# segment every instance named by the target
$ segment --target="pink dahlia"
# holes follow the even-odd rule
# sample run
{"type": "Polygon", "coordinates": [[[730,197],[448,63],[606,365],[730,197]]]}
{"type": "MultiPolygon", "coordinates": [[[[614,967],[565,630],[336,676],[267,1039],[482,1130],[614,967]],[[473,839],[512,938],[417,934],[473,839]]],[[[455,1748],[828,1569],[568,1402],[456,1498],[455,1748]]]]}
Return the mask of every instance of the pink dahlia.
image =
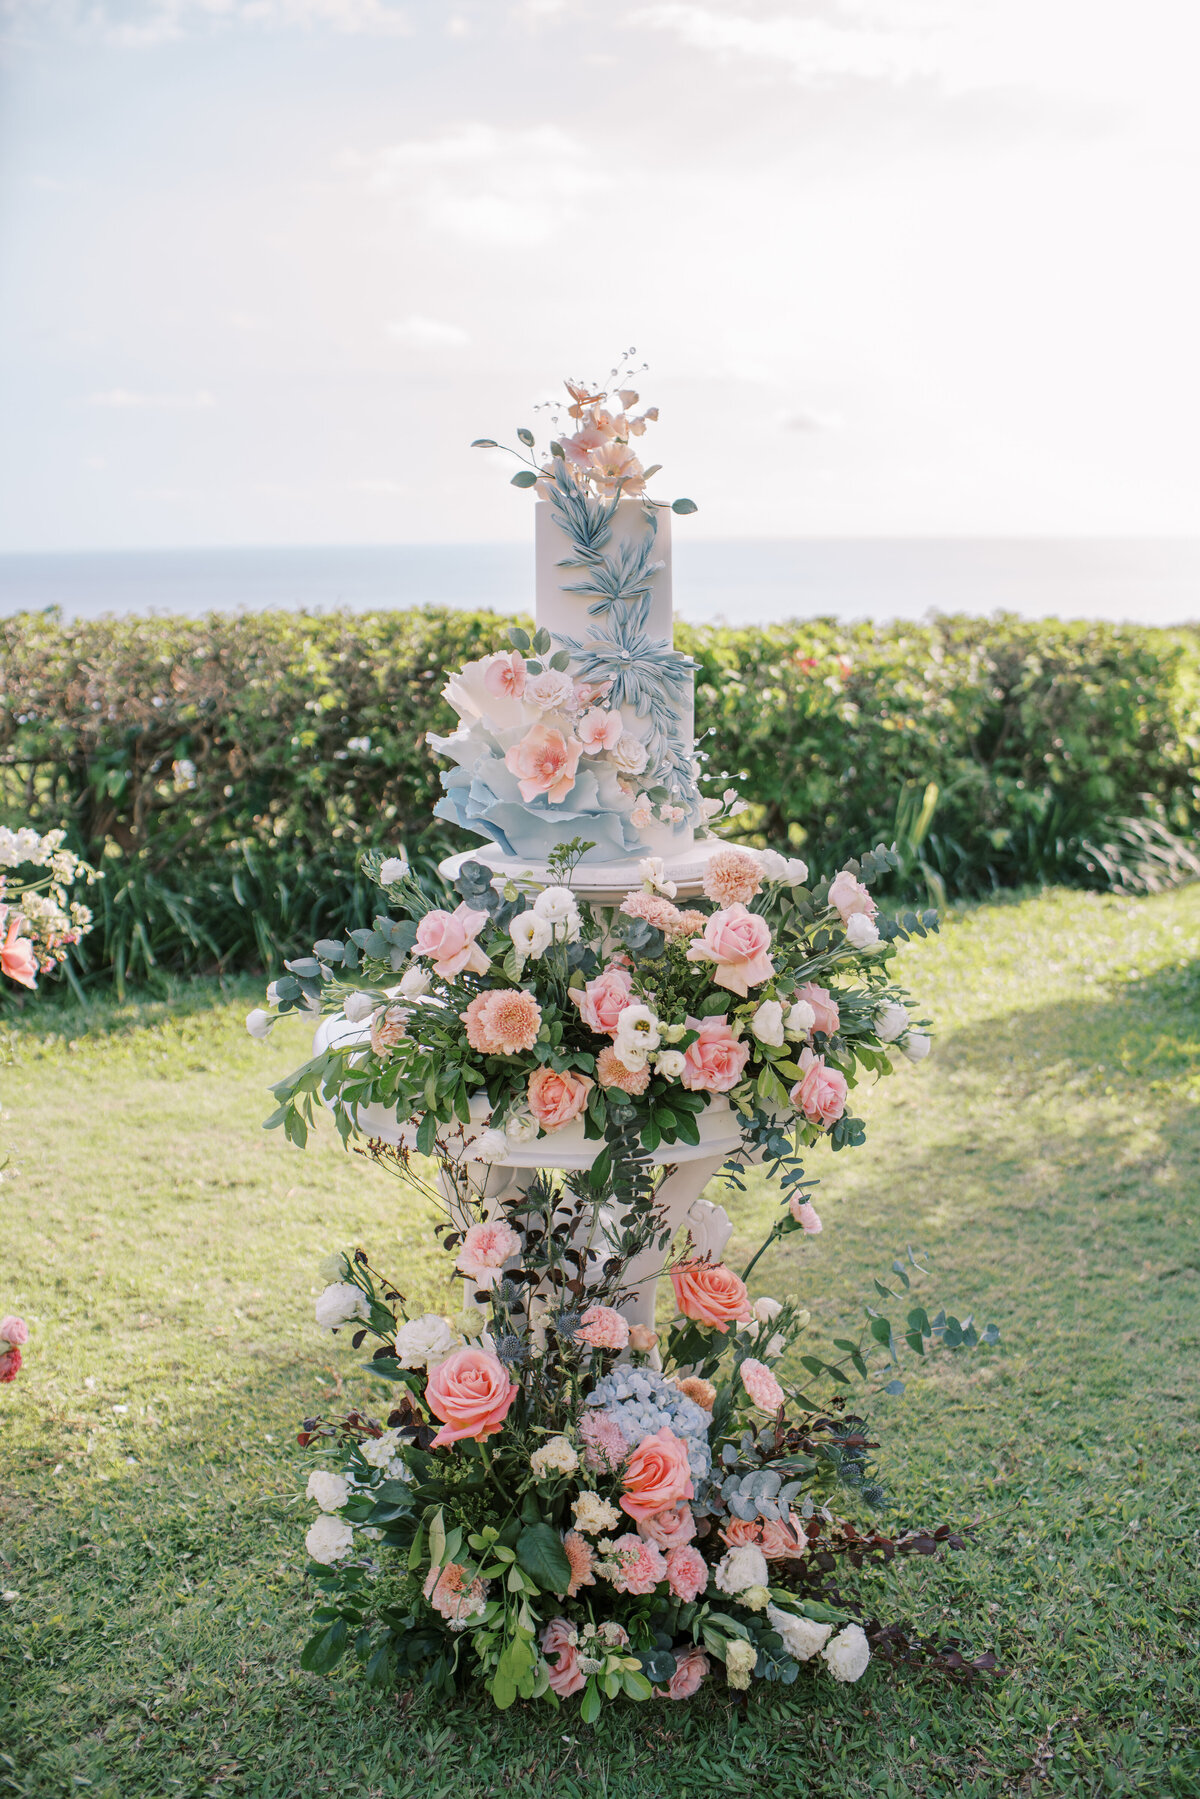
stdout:
{"type": "Polygon", "coordinates": [[[629,1340],[629,1327],[627,1321],[615,1309],[601,1305],[593,1305],[583,1313],[580,1324],[574,1333],[574,1340],[597,1350],[620,1350],[625,1348],[629,1340]]]}
{"type": "Polygon", "coordinates": [[[652,1074],[648,1065],[636,1070],[627,1068],[611,1045],[606,1045],[599,1053],[596,1063],[596,1078],[602,1088],[618,1088],[632,1096],[640,1096],[646,1092],[652,1074]]]}
{"type": "Polygon", "coordinates": [[[641,1595],[650,1594],[658,1584],[667,1578],[667,1564],[659,1550],[631,1532],[616,1539],[608,1558],[618,1566],[609,1577],[612,1584],[619,1592],[641,1595]]]}
{"type": "Polygon", "coordinates": [[[693,1601],[705,1590],[708,1580],[708,1567],[701,1553],[691,1546],[681,1546],[670,1550],[666,1558],[667,1577],[672,1594],[686,1603],[693,1601]]]}
{"type": "Polygon", "coordinates": [[[785,1395],[777,1379],[765,1364],[754,1358],[745,1358],[740,1365],[740,1376],[744,1387],[753,1404],[760,1409],[774,1414],[785,1402],[785,1395]]]}
{"type": "Polygon", "coordinates": [[[460,1016],[467,1027],[468,1043],[481,1053],[513,1055],[531,1050],[536,1042],[542,1019],[541,1008],[532,995],[520,989],[495,989],[476,997],[460,1016]]]}
{"type": "Polygon", "coordinates": [[[570,1530],[564,1536],[563,1545],[571,1570],[570,1582],[567,1588],[567,1597],[575,1597],[582,1587],[595,1584],[593,1569],[595,1557],[591,1546],[578,1531],[570,1530]]]}
{"type": "Polygon", "coordinates": [[[762,873],[758,858],[747,850],[731,847],[718,851],[708,864],[704,875],[703,890],[707,897],[721,907],[726,907],[739,903],[747,904],[759,891],[762,883],[762,873]]]}

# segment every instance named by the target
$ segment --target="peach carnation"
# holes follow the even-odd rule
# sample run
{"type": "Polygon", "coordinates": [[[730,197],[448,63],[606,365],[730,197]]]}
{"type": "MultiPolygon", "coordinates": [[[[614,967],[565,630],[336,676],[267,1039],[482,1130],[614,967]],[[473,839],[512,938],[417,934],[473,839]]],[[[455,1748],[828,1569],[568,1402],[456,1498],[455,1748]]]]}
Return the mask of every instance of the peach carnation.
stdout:
{"type": "Polygon", "coordinates": [[[845,1112],[848,1088],[845,1076],[838,1071],[827,1067],[824,1058],[805,1047],[798,1059],[802,1077],[790,1090],[791,1103],[811,1123],[825,1126],[836,1122],[845,1112]]]}
{"type": "Polygon", "coordinates": [[[573,787],[583,746],[578,740],[544,724],[533,725],[521,742],[508,749],[505,756],[506,767],[517,777],[522,798],[528,804],[543,793],[551,803],[562,803],[573,787]]]}
{"type": "Polygon", "coordinates": [[[826,989],[812,982],[808,982],[795,990],[794,1001],[807,1003],[814,1014],[813,1030],[832,1036],[840,1027],[840,1014],[838,1004],[826,989]]]}
{"type": "Polygon", "coordinates": [[[563,1545],[571,1570],[570,1580],[567,1590],[567,1597],[575,1597],[582,1587],[595,1584],[593,1570],[595,1557],[591,1546],[577,1530],[568,1530],[563,1539],[563,1545]]]}
{"type": "Polygon", "coordinates": [[[590,1470],[602,1472],[615,1472],[625,1460],[629,1450],[629,1445],[617,1421],[604,1412],[594,1409],[585,1409],[579,1421],[578,1432],[584,1446],[584,1459],[590,1470]]]}
{"type": "Polygon", "coordinates": [[[597,1350],[620,1350],[625,1348],[629,1340],[629,1327],[627,1321],[615,1309],[601,1305],[592,1305],[583,1314],[579,1326],[574,1333],[574,1340],[597,1350]]]}
{"type": "Polygon", "coordinates": [[[646,1092],[652,1074],[648,1064],[637,1070],[631,1070],[622,1062],[613,1046],[607,1045],[601,1050],[596,1062],[596,1077],[602,1088],[618,1088],[632,1096],[640,1096],[646,1092]]]}
{"type": "Polygon", "coordinates": [[[541,1008],[532,995],[520,989],[496,989],[477,996],[459,1016],[466,1025],[468,1041],[473,1049],[488,1055],[513,1055],[531,1050],[536,1042],[541,1024],[541,1008]]]}
{"type": "Polygon", "coordinates": [[[706,1589],[708,1578],[708,1568],[703,1556],[695,1549],[689,1546],[680,1546],[671,1550],[666,1557],[667,1577],[672,1594],[686,1603],[693,1601],[706,1589]]]}
{"type": "Polygon", "coordinates": [[[479,1286],[492,1286],[499,1278],[503,1263],[518,1254],[521,1248],[521,1240],[517,1232],[502,1218],[473,1224],[466,1232],[456,1261],[456,1269],[479,1286]]]}
{"type": "Polygon", "coordinates": [[[678,934],[676,928],[682,915],[670,900],[660,895],[639,891],[630,894],[621,904],[622,913],[632,918],[641,919],[670,936],[678,934]]]}
{"type": "Polygon", "coordinates": [[[678,1390],[704,1410],[711,1412],[715,1404],[716,1396],[716,1388],[710,1381],[698,1376],[688,1376],[677,1381],[678,1390]]]}
{"type": "Polygon", "coordinates": [[[566,1697],[579,1691],[586,1685],[586,1677],[578,1666],[575,1628],[565,1619],[560,1617],[551,1621],[545,1628],[541,1637],[541,1650],[546,1661],[550,1687],[560,1697],[566,1697]]]}
{"type": "Polygon", "coordinates": [[[754,1358],[747,1358],[742,1361],[739,1371],[742,1383],[753,1404],[766,1412],[775,1413],[785,1402],[784,1392],[775,1376],[763,1362],[754,1358]]]}
{"type": "Polygon", "coordinates": [[[679,912],[677,920],[668,934],[675,937],[692,936],[703,930],[707,922],[707,915],[694,909],[685,909],[679,912]]]}
{"type": "Polygon", "coordinates": [[[659,1550],[636,1535],[628,1533],[615,1540],[609,1555],[612,1563],[616,1564],[608,1577],[617,1591],[637,1595],[650,1594],[658,1584],[667,1578],[667,1563],[659,1550]]]}
{"type": "Polygon", "coordinates": [[[677,1305],[682,1315],[723,1332],[733,1323],[744,1324],[751,1322],[753,1316],[745,1283],[722,1263],[686,1262],[670,1270],[677,1305]]]}
{"type": "Polygon", "coordinates": [[[561,1128],[578,1116],[585,1108],[588,1095],[594,1084],[591,1079],[566,1070],[556,1071],[548,1067],[541,1067],[531,1075],[528,1090],[529,1109],[543,1130],[550,1132],[561,1128]]]}
{"type": "Polygon", "coordinates": [[[703,883],[703,891],[707,897],[721,907],[727,907],[737,903],[748,903],[760,890],[762,882],[761,868],[757,857],[745,849],[730,847],[717,851],[706,867],[703,883]]]}
{"type": "Polygon", "coordinates": [[[463,1628],[471,1617],[482,1614],[486,1603],[484,1582],[476,1577],[468,1585],[464,1579],[465,1571],[461,1564],[449,1563],[442,1567],[430,1570],[423,1587],[424,1597],[452,1627],[463,1628]]]}

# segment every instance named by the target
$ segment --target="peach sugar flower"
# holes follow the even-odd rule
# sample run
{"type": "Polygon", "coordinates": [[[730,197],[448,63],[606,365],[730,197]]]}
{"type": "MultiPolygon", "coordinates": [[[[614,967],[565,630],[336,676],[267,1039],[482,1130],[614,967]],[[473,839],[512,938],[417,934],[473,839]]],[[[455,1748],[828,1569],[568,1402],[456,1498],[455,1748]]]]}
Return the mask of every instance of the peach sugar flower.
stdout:
{"type": "Polygon", "coordinates": [[[706,1589],[708,1578],[708,1569],[705,1560],[697,1550],[688,1546],[672,1548],[666,1559],[668,1581],[672,1594],[686,1603],[690,1603],[706,1589]]]}
{"type": "Polygon", "coordinates": [[[613,1308],[601,1305],[592,1305],[583,1313],[579,1325],[573,1334],[574,1341],[598,1350],[623,1350],[629,1342],[629,1327],[627,1321],[613,1308]]]}
{"type": "Polygon", "coordinates": [[[678,1307],[681,1315],[725,1333],[731,1323],[745,1324],[751,1322],[753,1316],[746,1287],[742,1280],[721,1263],[687,1262],[669,1270],[678,1307]]]}
{"type": "Polygon", "coordinates": [[[691,1647],[676,1652],[676,1670],[667,1687],[654,1689],[656,1696],[680,1702],[694,1695],[710,1671],[710,1659],[702,1649],[691,1647]]]}
{"type": "Polygon", "coordinates": [[[598,1034],[615,1035],[621,1014],[632,1001],[632,976],[626,969],[610,965],[582,988],[569,988],[570,996],[579,1009],[582,1022],[598,1034]]]}
{"type": "Polygon", "coordinates": [[[579,1668],[577,1650],[574,1643],[576,1636],[575,1628],[565,1619],[560,1617],[551,1621],[542,1632],[540,1644],[546,1662],[550,1688],[560,1697],[567,1697],[581,1690],[586,1684],[586,1677],[579,1668]]]}
{"type": "Polygon", "coordinates": [[[566,1591],[566,1597],[575,1597],[582,1587],[595,1584],[593,1570],[595,1558],[591,1545],[577,1530],[570,1530],[564,1536],[563,1545],[571,1570],[570,1582],[566,1591]]]}
{"type": "Polygon", "coordinates": [[[805,1047],[798,1059],[802,1077],[792,1088],[789,1096],[793,1105],[812,1123],[824,1126],[836,1122],[845,1112],[848,1089],[846,1078],[841,1072],[827,1067],[824,1058],[805,1047]]]}
{"type": "Polygon", "coordinates": [[[382,1056],[406,1036],[406,1025],[409,1014],[405,1007],[395,1005],[379,1010],[373,1015],[370,1026],[370,1045],[374,1054],[382,1056]]]}
{"type": "Polygon", "coordinates": [[[797,988],[794,994],[794,1001],[808,1003],[814,1014],[813,1030],[829,1035],[836,1033],[840,1025],[840,1014],[837,1002],[833,999],[828,990],[811,981],[797,988]]]}
{"type": "Polygon", "coordinates": [[[736,1037],[731,1026],[722,1018],[688,1019],[689,1027],[698,1029],[698,1038],[684,1051],[685,1067],[680,1078],[683,1086],[693,1091],[729,1092],[742,1076],[750,1055],[750,1045],[736,1037]]]}
{"type": "Polygon", "coordinates": [[[667,1566],[664,1558],[659,1550],[636,1535],[629,1533],[615,1540],[608,1559],[617,1565],[608,1577],[617,1591],[637,1595],[645,1595],[652,1592],[659,1583],[667,1578],[667,1566]]]}
{"type": "Polygon", "coordinates": [[[707,864],[703,882],[703,892],[720,907],[729,907],[736,903],[748,903],[760,890],[762,883],[762,873],[758,858],[749,851],[731,846],[718,851],[707,864]]]}
{"type": "Polygon", "coordinates": [[[608,1088],[616,1087],[633,1096],[641,1096],[647,1089],[652,1075],[648,1064],[637,1070],[631,1070],[621,1061],[613,1046],[607,1044],[600,1052],[596,1062],[596,1077],[601,1087],[608,1088]]]}
{"type": "Polygon", "coordinates": [[[542,1018],[541,1008],[532,995],[522,989],[496,989],[477,996],[459,1016],[466,1025],[469,1045],[479,1052],[494,1055],[512,1055],[532,1050],[537,1040],[542,1018]]]}
{"type": "Polygon", "coordinates": [[[591,1079],[566,1070],[556,1071],[548,1067],[540,1067],[531,1075],[528,1090],[528,1107],[544,1131],[550,1132],[561,1128],[577,1117],[585,1109],[589,1092],[595,1084],[591,1079]]]}
{"type": "Polygon", "coordinates": [[[468,1347],[453,1353],[429,1374],[425,1394],[426,1406],[443,1425],[431,1442],[431,1447],[440,1447],[467,1437],[480,1442],[499,1431],[518,1391],[498,1358],[483,1349],[468,1347]]]}
{"type": "Polygon", "coordinates": [[[737,903],[713,914],[706,921],[702,936],[687,949],[687,960],[711,962],[714,966],[714,983],[744,998],[750,989],[774,975],[774,964],[767,953],[771,941],[769,925],[761,915],[750,913],[744,904],[737,903]]]}
{"type": "Polygon", "coordinates": [[[518,780],[522,798],[527,804],[544,793],[551,803],[562,803],[573,787],[583,746],[574,736],[566,737],[558,730],[543,724],[535,724],[521,741],[506,751],[505,764],[518,780]]]}
{"type": "Polygon", "coordinates": [[[423,1587],[424,1596],[439,1613],[454,1628],[463,1628],[471,1617],[482,1614],[486,1603],[486,1589],[482,1580],[476,1577],[468,1585],[465,1580],[465,1570],[462,1565],[452,1562],[430,1570],[423,1587]]]}
{"type": "Polygon", "coordinates": [[[523,656],[515,650],[509,654],[498,652],[484,662],[483,682],[487,691],[497,697],[522,698],[526,683],[526,664],[523,656]]]}
{"type": "Polygon", "coordinates": [[[776,1413],[785,1403],[785,1395],[776,1377],[764,1363],[754,1358],[746,1358],[741,1362],[739,1371],[742,1383],[751,1401],[757,1408],[770,1413],[776,1413]]]}
{"type": "Polygon", "coordinates": [[[645,1436],[632,1451],[623,1471],[624,1491],[619,1501],[620,1508],[636,1521],[666,1509],[673,1508],[679,1500],[693,1498],[694,1488],[688,1462],[686,1444],[664,1425],[655,1434],[645,1436]]]}
{"type": "Polygon", "coordinates": [[[621,736],[624,727],[620,713],[613,710],[594,708],[585,713],[575,724],[575,733],[582,745],[585,754],[596,755],[615,747],[621,736]]]}
{"type": "Polygon", "coordinates": [[[499,1278],[503,1264],[521,1251],[521,1238],[506,1220],[499,1218],[472,1224],[465,1234],[455,1263],[458,1271],[481,1287],[491,1287],[499,1278]]]}
{"type": "Polygon", "coordinates": [[[416,931],[416,949],[431,958],[434,972],[445,979],[450,979],[463,972],[485,974],[490,966],[489,958],[474,940],[488,920],[488,913],[471,908],[464,901],[451,913],[438,909],[431,910],[419,921],[416,931]]]}

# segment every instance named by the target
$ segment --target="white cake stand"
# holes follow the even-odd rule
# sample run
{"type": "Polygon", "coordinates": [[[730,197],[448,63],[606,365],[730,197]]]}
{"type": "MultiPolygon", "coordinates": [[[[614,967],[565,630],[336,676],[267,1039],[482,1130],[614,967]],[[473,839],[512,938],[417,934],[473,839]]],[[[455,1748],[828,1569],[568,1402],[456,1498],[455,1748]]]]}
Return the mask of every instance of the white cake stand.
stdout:
{"type": "MultiPolygon", "coordinates": [[[[570,886],[580,899],[596,905],[616,905],[640,884],[636,863],[627,860],[615,863],[576,863],[570,877],[570,886]]],[[[475,849],[448,857],[439,864],[439,873],[452,884],[464,863],[474,860],[514,880],[515,884],[545,885],[554,880],[546,863],[525,861],[508,855],[495,844],[487,841],[475,849]]],[[[694,842],[688,850],[664,858],[664,877],[676,884],[678,900],[698,897],[709,860],[728,845],[722,838],[710,837],[694,842]]]]}

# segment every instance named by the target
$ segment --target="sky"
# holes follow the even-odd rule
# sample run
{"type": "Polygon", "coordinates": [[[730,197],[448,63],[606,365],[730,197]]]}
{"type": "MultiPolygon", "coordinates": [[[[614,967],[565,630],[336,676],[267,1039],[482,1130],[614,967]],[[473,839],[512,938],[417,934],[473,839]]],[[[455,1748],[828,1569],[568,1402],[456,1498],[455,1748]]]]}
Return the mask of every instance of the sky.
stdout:
{"type": "Polygon", "coordinates": [[[528,498],[509,488],[499,458],[466,448],[480,434],[510,439],[566,373],[600,379],[630,345],[650,368],[636,384],[663,417],[643,447],[665,466],[654,492],[698,501],[693,536],[1189,534],[1197,530],[1200,268],[1195,229],[1200,143],[1194,76],[1200,24],[1193,0],[622,0],[0,0],[0,550],[517,540],[529,535],[528,498]]]}

